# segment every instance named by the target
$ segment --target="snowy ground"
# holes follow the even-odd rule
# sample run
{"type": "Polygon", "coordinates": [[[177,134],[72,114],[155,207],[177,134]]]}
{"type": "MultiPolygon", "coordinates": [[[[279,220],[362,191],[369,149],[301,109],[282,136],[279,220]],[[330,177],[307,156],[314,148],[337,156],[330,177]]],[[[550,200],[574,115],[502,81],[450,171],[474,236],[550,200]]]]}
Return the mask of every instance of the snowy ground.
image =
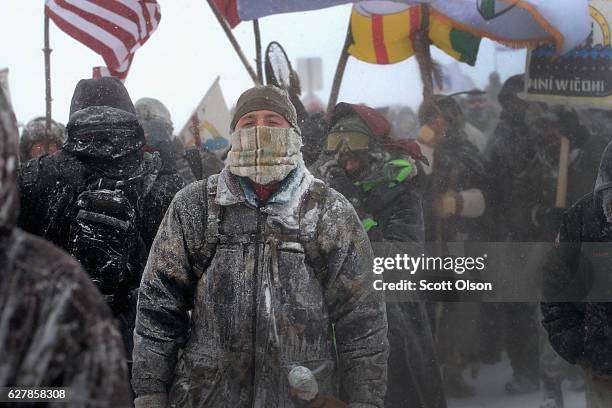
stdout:
{"type": "MultiPolygon", "coordinates": [[[[449,408],[539,408],[542,401],[541,391],[519,396],[509,396],[504,393],[504,385],[511,377],[511,370],[508,359],[505,359],[495,366],[485,365],[481,366],[478,378],[475,380],[470,380],[470,383],[476,387],[478,395],[476,397],[467,399],[450,399],[448,404],[449,408]]],[[[574,392],[567,390],[566,383],[564,388],[565,408],[585,408],[586,404],[583,392],[574,392]]],[[[466,379],[470,375],[466,373],[466,379]]]]}

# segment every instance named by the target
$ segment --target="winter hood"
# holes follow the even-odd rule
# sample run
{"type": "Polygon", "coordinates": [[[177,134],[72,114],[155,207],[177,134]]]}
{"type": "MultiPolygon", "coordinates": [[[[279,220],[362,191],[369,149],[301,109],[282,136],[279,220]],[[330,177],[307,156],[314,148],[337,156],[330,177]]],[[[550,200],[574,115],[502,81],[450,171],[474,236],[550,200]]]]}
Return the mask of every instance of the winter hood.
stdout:
{"type": "Polygon", "coordinates": [[[524,75],[515,75],[506,80],[501,89],[498,95],[498,100],[503,109],[507,110],[513,108],[508,104],[512,98],[518,98],[518,94],[524,90],[524,75]]]}
{"type": "Polygon", "coordinates": [[[18,161],[18,143],[19,137],[14,114],[8,100],[0,87],[0,236],[9,232],[15,227],[18,211],[18,207],[19,203],[17,181],[18,161]]]}
{"type": "Polygon", "coordinates": [[[138,121],[135,108],[125,87],[117,78],[104,77],[102,78],[81,80],[77,85],[71,102],[70,117],[66,128],[68,137],[63,149],[81,157],[104,160],[115,160],[121,158],[141,149],[145,145],[144,133],[138,121]]]}
{"type": "Polygon", "coordinates": [[[67,128],[68,137],[63,149],[80,157],[104,160],[116,160],[137,151],[141,150],[145,143],[143,131],[135,115],[126,111],[106,106],[91,106],[78,111],[71,115],[67,128]]]}

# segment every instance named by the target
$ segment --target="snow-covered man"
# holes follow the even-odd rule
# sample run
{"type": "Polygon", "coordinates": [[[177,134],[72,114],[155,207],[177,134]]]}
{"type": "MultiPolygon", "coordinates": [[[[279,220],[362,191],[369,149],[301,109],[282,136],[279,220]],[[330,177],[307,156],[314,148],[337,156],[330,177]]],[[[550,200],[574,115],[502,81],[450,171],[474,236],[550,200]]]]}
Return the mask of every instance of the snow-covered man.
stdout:
{"type": "Polygon", "coordinates": [[[137,396],[136,407],[252,407],[329,406],[316,401],[346,402],[350,408],[382,407],[385,395],[388,348],[386,313],[382,294],[373,290],[372,253],[369,241],[351,204],[341,195],[313,177],[304,165],[300,149],[302,143],[295,110],[286,93],[271,85],[248,89],[238,100],[231,126],[231,147],[225,167],[220,174],[190,185],[177,194],[161,225],[151,251],[139,292],[132,383],[137,396]],[[312,370],[315,381],[303,389],[296,389],[288,376],[297,366],[312,370]]]}
{"type": "MultiPolygon", "coordinates": [[[[29,234],[17,227],[19,208],[19,192],[17,179],[18,163],[18,136],[15,118],[5,95],[0,87],[0,357],[0,387],[66,387],[66,394],[53,394],[64,400],[56,404],[66,407],[128,408],[132,405],[124,347],[113,318],[101,295],[78,263],[66,253],[43,239],[29,234]]],[[[6,402],[1,406],[40,405],[36,404],[20,404],[18,400],[13,403],[6,402]]]]}

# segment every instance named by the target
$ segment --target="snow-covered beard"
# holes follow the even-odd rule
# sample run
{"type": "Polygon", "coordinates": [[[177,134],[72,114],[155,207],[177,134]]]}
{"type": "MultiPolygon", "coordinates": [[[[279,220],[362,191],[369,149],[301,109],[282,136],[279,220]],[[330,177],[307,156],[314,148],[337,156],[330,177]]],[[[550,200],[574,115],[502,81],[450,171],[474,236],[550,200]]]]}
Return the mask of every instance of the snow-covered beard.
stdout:
{"type": "Polygon", "coordinates": [[[15,118],[9,104],[1,90],[0,91],[0,234],[12,230],[16,223],[19,202],[18,195],[17,179],[18,161],[18,133],[15,118]]]}

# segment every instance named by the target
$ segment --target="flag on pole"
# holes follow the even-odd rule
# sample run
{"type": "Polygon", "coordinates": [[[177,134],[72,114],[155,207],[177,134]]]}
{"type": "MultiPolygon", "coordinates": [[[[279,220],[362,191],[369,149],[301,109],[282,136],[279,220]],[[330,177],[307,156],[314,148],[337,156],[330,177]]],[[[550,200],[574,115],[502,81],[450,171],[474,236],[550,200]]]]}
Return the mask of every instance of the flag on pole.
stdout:
{"type": "Polygon", "coordinates": [[[229,145],[228,139],[231,121],[231,115],[226,103],[219,83],[220,79],[218,76],[178,135],[178,138],[183,141],[185,147],[198,146],[202,146],[213,152],[225,150],[229,145]]]}
{"type": "MultiPolygon", "coordinates": [[[[349,49],[349,53],[356,58],[366,62],[378,64],[393,64],[404,60],[414,55],[412,37],[421,26],[421,5],[410,6],[389,2],[380,1],[359,3],[354,6],[351,18],[351,24],[353,43],[349,49]]],[[[429,28],[429,37],[431,42],[451,57],[471,65],[475,65],[481,38],[454,26],[452,21],[431,9],[429,28]]]]}
{"type": "Polygon", "coordinates": [[[394,0],[388,1],[378,0],[213,0],[232,28],[242,21],[248,21],[271,15],[294,12],[301,12],[352,3],[356,5],[371,5],[375,7],[382,3],[394,3],[398,5],[411,6],[427,4],[440,15],[458,24],[452,26],[474,35],[517,47],[524,47],[549,42],[555,44],[555,49],[558,54],[564,54],[581,44],[589,34],[590,22],[588,0],[394,0]]]}
{"type": "Polygon", "coordinates": [[[94,67],[93,76],[116,76],[122,80],[126,78],[136,50],[142,46],[156,29],[161,19],[160,8],[156,0],[45,0],[45,14],[64,32],[102,56],[107,67],[94,67]]]}

